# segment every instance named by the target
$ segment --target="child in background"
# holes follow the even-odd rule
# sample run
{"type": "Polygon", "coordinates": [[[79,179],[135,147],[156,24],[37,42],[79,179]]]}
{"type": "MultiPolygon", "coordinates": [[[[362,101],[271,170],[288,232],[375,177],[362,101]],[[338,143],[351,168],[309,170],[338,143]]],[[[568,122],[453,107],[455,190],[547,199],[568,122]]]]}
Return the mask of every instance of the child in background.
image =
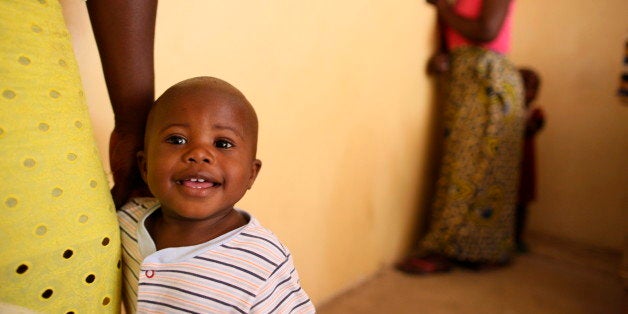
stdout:
{"type": "Polygon", "coordinates": [[[523,231],[527,214],[527,207],[530,202],[534,200],[536,193],[536,177],[534,137],[543,128],[545,121],[543,111],[537,107],[531,107],[537,96],[540,85],[540,79],[538,75],[534,70],[526,68],[519,69],[524,84],[525,98],[525,105],[527,110],[522,161],[520,186],[516,212],[515,237],[517,250],[520,252],[527,252],[527,247],[522,238],[523,231]]]}
{"type": "Polygon", "coordinates": [[[315,313],[312,302],[302,288],[290,253],[269,230],[264,228],[252,215],[233,207],[252,186],[261,167],[261,161],[256,158],[258,123],[254,109],[240,91],[222,80],[208,77],[198,77],[181,82],[168,89],[155,103],[150,112],[146,128],[144,150],[137,154],[141,173],[155,198],[137,198],[130,201],[118,213],[122,233],[123,255],[123,294],[127,312],[165,312],[180,311],[204,313],[315,313]]]}

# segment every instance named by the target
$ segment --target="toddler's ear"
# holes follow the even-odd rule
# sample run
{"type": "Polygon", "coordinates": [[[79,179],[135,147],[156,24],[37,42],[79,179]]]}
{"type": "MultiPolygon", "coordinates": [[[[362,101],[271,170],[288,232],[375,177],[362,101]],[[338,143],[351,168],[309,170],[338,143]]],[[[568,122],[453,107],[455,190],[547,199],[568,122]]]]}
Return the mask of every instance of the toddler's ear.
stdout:
{"type": "Polygon", "coordinates": [[[147,170],[146,157],[144,151],[139,151],[136,156],[139,169],[142,178],[144,182],[148,184],[147,179],[147,170]]]}
{"type": "Polygon", "coordinates": [[[249,183],[247,189],[251,189],[256,178],[261,168],[262,164],[261,160],[257,159],[256,159],[252,162],[251,169],[251,173],[249,179],[249,183]]]}

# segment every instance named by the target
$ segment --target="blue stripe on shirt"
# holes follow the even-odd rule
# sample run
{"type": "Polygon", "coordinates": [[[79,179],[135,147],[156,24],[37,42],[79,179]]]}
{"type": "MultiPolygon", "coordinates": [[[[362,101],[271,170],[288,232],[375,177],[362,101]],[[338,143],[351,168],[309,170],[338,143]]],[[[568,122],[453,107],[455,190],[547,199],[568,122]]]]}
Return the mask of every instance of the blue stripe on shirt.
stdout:
{"type": "Polygon", "coordinates": [[[277,267],[277,264],[276,264],[270,260],[263,256],[257,253],[246,249],[234,247],[223,244],[220,246],[229,249],[241,251],[257,257],[276,267],[277,267]]]}
{"type": "Polygon", "coordinates": [[[300,287],[297,289],[292,291],[285,296],[270,312],[267,313],[273,313],[281,304],[292,295],[297,292],[301,290],[301,287],[300,287]]]}
{"type": "Polygon", "coordinates": [[[256,307],[264,302],[273,295],[278,288],[282,285],[291,280],[291,277],[288,277],[288,278],[278,283],[274,288],[271,293],[268,294],[265,298],[261,300],[257,303],[252,306],[251,309],[255,308],[256,307]]]}
{"type": "Polygon", "coordinates": [[[224,262],[200,256],[195,256],[194,258],[207,261],[210,262],[219,264],[236,269],[242,272],[246,273],[259,279],[263,281],[267,280],[263,277],[253,272],[238,266],[224,262]]]}
{"type": "Polygon", "coordinates": [[[285,256],[287,256],[287,255],[284,249],[276,245],[276,243],[266,238],[242,232],[241,235],[245,236],[262,240],[270,244],[276,248],[285,256]]]}
{"type": "Polygon", "coordinates": [[[195,273],[185,271],[170,269],[162,269],[155,272],[168,272],[184,274],[192,276],[221,284],[225,285],[243,292],[251,296],[255,297],[255,294],[247,290],[227,282],[213,278],[205,276],[195,273]]]}

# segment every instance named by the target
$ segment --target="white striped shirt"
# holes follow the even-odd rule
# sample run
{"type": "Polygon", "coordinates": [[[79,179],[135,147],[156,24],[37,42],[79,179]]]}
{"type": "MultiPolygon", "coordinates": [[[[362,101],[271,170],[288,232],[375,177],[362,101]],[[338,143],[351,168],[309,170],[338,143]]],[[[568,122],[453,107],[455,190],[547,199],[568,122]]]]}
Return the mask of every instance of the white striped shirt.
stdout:
{"type": "Polygon", "coordinates": [[[297,313],[315,313],[314,307],[308,296],[300,285],[299,278],[288,249],[282,245],[273,233],[259,224],[255,218],[244,212],[250,221],[244,226],[203,244],[187,247],[161,249],[155,252],[154,244],[144,226],[145,218],[161,206],[155,198],[138,198],[132,200],[118,211],[123,249],[123,297],[127,312],[132,313],[297,313]]]}

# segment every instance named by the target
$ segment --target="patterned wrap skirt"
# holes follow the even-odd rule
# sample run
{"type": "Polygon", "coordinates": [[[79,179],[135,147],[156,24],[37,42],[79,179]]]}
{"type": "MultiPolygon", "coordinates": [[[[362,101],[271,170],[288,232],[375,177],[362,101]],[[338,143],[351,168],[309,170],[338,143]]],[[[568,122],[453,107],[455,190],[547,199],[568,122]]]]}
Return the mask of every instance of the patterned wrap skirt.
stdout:
{"type": "Polygon", "coordinates": [[[0,184],[0,313],[42,312],[47,313],[116,313],[120,311],[120,240],[117,220],[106,177],[96,147],[87,107],[68,31],[65,25],[60,4],[55,0],[1,0],[0,5],[0,170],[2,177],[0,184]]]}
{"type": "Polygon", "coordinates": [[[509,259],[514,245],[514,215],[518,189],[524,121],[524,103],[522,82],[516,68],[503,55],[477,47],[461,47],[452,51],[450,71],[446,79],[446,96],[444,112],[444,126],[443,155],[427,233],[418,246],[423,254],[436,253],[461,261],[474,262],[502,262],[509,259]]]}

